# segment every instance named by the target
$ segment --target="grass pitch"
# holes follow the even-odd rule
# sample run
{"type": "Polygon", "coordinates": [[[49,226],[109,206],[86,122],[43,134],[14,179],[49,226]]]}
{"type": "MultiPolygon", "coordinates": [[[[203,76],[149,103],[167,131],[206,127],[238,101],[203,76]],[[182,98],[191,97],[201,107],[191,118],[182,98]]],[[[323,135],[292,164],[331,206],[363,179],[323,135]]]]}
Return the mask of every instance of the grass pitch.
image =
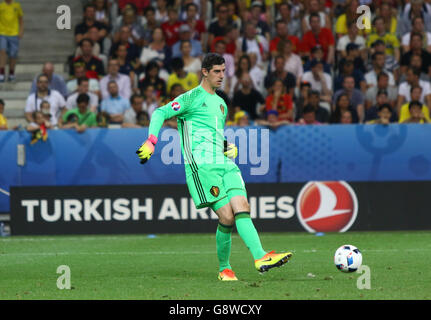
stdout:
{"type": "Polygon", "coordinates": [[[0,299],[155,299],[159,300],[184,299],[212,300],[243,299],[270,300],[283,299],[431,299],[431,231],[415,232],[353,232],[329,234],[320,237],[306,233],[260,233],[265,250],[291,250],[294,254],[292,261],[261,276],[254,268],[252,257],[238,235],[233,233],[231,263],[239,279],[237,282],[222,282],[217,280],[218,264],[215,245],[215,234],[158,235],[154,238],[141,235],[97,236],[52,236],[0,238],[0,299]],[[370,268],[370,289],[357,289],[359,273],[343,273],[334,268],[333,255],[336,249],[343,244],[355,244],[363,253],[363,264],[370,268]],[[57,279],[62,275],[57,273],[57,269],[61,264],[70,267],[71,290],[57,288],[57,279]]]}

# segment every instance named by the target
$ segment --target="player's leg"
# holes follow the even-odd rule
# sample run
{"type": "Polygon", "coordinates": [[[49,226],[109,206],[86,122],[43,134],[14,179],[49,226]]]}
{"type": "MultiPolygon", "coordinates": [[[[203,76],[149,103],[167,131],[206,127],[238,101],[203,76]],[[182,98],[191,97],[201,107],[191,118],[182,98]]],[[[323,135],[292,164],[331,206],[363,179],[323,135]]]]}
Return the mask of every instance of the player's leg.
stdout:
{"type": "Polygon", "coordinates": [[[232,241],[231,240],[232,232],[234,224],[234,218],[233,214],[232,209],[227,198],[225,198],[217,202],[213,205],[211,207],[218,217],[219,221],[217,228],[216,235],[216,241],[217,255],[219,262],[219,279],[225,281],[231,281],[238,280],[232,270],[230,263],[231,245],[232,241]]]}

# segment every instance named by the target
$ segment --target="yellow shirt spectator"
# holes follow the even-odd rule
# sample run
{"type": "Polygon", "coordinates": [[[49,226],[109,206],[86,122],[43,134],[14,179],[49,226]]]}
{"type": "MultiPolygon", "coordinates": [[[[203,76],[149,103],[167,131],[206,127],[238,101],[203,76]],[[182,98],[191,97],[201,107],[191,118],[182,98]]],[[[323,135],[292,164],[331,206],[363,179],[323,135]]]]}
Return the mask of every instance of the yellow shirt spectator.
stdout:
{"type": "Polygon", "coordinates": [[[371,33],[373,34],[368,35],[367,41],[366,43],[368,48],[371,48],[372,44],[377,40],[381,40],[385,43],[386,47],[385,52],[388,55],[392,55],[393,57],[395,50],[393,49],[401,47],[398,39],[394,34],[390,33],[386,33],[382,36],[380,36],[376,33],[371,33]]]}
{"type": "MultiPolygon", "coordinates": [[[[400,112],[399,121],[397,122],[401,123],[410,118],[411,116],[409,109],[409,103],[406,103],[401,107],[400,112]]],[[[428,106],[424,105],[422,107],[422,113],[423,113],[425,118],[430,122],[431,122],[428,106]]],[[[423,121],[420,122],[423,123],[423,121]]]]}
{"type": "Polygon", "coordinates": [[[0,3],[0,35],[7,36],[19,36],[19,18],[23,18],[23,12],[20,4],[14,1],[9,4],[5,2],[0,3]]]}
{"type": "Polygon", "coordinates": [[[186,76],[183,78],[179,78],[175,72],[173,72],[169,77],[167,83],[167,92],[170,92],[172,86],[177,83],[181,84],[185,91],[188,91],[198,86],[199,84],[198,75],[197,77],[196,73],[190,72],[188,72],[186,76]]]}
{"type": "MultiPolygon", "coordinates": [[[[347,17],[345,13],[339,16],[336,21],[335,30],[336,34],[344,35],[348,34],[347,17]]],[[[371,31],[371,20],[366,17],[363,18],[363,23],[365,27],[363,30],[360,30],[359,34],[364,36],[365,35],[370,33],[371,31]]]]}
{"type": "Polygon", "coordinates": [[[7,129],[8,125],[7,126],[7,121],[6,117],[2,114],[0,114],[0,131],[3,127],[3,129],[7,129]]]}

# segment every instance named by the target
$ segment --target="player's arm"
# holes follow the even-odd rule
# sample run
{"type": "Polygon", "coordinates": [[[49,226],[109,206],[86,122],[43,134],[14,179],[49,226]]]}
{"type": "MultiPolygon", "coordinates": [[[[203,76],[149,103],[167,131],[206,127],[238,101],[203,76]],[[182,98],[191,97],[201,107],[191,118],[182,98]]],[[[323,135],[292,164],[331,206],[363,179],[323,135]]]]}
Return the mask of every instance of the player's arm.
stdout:
{"type": "Polygon", "coordinates": [[[158,108],[153,112],[150,123],[149,128],[149,134],[148,138],[140,147],[136,152],[141,160],[141,164],[146,163],[154,152],[155,146],[158,140],[158,135],[160,130],[163,125],[164,121],[169,119],[175,116],[180,116],[186,113],[187,107],[187,103],[184,94],[174,100],[163,106],[158,108]]]}

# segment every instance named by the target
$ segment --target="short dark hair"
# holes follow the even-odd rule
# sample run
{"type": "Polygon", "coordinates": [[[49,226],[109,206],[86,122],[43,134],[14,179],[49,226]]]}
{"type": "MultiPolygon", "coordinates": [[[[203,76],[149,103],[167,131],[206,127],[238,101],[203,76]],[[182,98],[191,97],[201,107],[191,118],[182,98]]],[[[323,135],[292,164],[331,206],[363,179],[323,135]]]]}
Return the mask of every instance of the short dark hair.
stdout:
{"type": "Polygon", "coordinates": [[[86,38],[82,39],[79,43],[79,47],[82,47],[85,42],[89,42],[93,48],[94,44],[94,41],[88,38],[86,38]]]}
{"type": "Polygon", "coordinates": [[[416,106],[422,109],[422,104],[418,101],[411,101],[409,104],[409,110],[410,110],[414,107],[416,106]]]}
{"type": "Polygon", "coordinates": [[[386,72],[382,71],[377,75],[377,79],[378,81],[381,77],[385,77],[389,78],[389,76],[386,72]]]}
{"type": "Polygon", "coordinates": [[[133,94],[130,98],[130,104],[133,104],[136,98],[143,98],[142,95],[138,94],[133,94]]]}
{"type": "Polygon", "coordinates": [[[77,79],[77,82],[78,86],[82,84],[82,82],[89,82],[89,78],[87,77],[81,77],[77,79]]]}
{"type": "Polygon", "coordinates": [[[418,89],[422,90],[422,87],[418,85],[412,85],[410,89],[410,93],[412,93],[414,89],[418,89]]]}
{"type": "Polygon", "coordinates": [[[182,58],[180,57],[176,57],[171,60],[171,67],[174,71],[176,70],[180,70],[184,68],[184,63],[182,58]]]}
{"type": "Polygon", "coordinates": [[[89,95],[85,93],[80,93],[82,94],[79,94],[76,101],[78,105],[79,104],[83,102],[88,103],[89,103],[90,99],[89,95]]]}
{"type": "Polygon", "coordinates": [[[0,105],[6,106],[5,105],[4,100],[2,99],[0,99],[0,105]]]}
{"type": "Polygon", "coordinates": [[[384,109],[388,109],[392,114],[392,108],[390,104],[386,103],[383,104],[378,107],[378,112],[380,112],[384,109]]]}
{"type": "Polygon", "coordinates": [[[144,14],[144,16],[149,12],[151,11],[155,13],[156,11],[154,7],[150,6],[149,6],[145,8],[143,12],[144,14]]]}
{"type": "Polygon", "coordinates": [[[318,13],[312,13],[309,15],[309,19],[308,20],[310,24],[311,22],[311,21],[313,17],[316,17],[320,20],[321,19],[318,13]]]}
{"type": "Polygon", "coordinates": [[[216,53],[208,53],[204,58],[202,62],[202,66],[201,67],[202,69],[206,69],[208,72],[212,69],[214,65],[221,65],[225,63],[225,61],[224,57],[216,53]]]}
{"type": "Polygon", "coordinates": [[[311,104],[307,104],[303,109],[303,114],[314,113],[315,113],[315,109],[314,108],[311,104]]]}

